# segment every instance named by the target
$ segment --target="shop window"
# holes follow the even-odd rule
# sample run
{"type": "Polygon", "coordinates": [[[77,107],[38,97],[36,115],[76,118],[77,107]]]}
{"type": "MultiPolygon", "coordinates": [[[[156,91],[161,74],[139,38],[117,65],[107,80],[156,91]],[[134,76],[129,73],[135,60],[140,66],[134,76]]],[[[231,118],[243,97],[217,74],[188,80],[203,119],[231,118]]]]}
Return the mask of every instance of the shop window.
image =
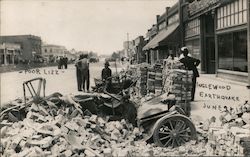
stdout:
{"type": "Polygon", "coordinates": [[[217,29],[226,28],[224,27],[229,27],[242,24],[247,23],[247,7],[246,9],[247,4],[247,0],[237,0],[229,4],[228,4],[218,9],[217,12],[218,16],[217,17],[217,29]]]}
{"type": "Polygon", "coordinates": [[[243,11],[243,23],[247,23],[247,11],[245,11],[247,10],[243,11]]]}
{"type": "Polygon", "coordinates": [[[242,32],[237,32],[220,35],[218,37],[218,45],[219,63],[219,69],[231,70],[234,71],[247,72],[247,32],[245,31],[240,31],[242,32]]]}
{"type": "Polygon", "coordinates": [[[3,64],[4,64],[4,54],[0,54],[0,63],[3,64]]]}
{"type": "Polygon", "coordinates": [[[185,25],[185,36],[186,38],[198,35],[200,34],[200,19],[195,19],[189,22],[185,25]]]}
{"type": "Polygon", "coordinates": [[[232,66],[233,58],[232,60],[233,52],[231,45],[232,47],[232,39],[231,34],[224,34],[226,35],[222,35],[218,36],[218,46],[219,62],[219,68],[222,69],[228,70],[232,70],[232,66]]]}
{"type": "Polygon", "coordinates": [[[233,44],[234,50],[233,59],[233,63],[234,69],[232,70],[236,71],[247,72],[247,32],[245,31],[241,31],[243,32],[239,32],[233,33],[233,44]]]}
{"type": "Polygon", "coordinates": [[[200,42],[199,44],[200,40],[198,39],[194,39],[196,40],[187,41],[185,42],[187,47],[188,47],[190,53],[194,58],[201,59],[200,52],[200,42]]]}
{"type": "Polygon", "coordinates": [[[6,58],[7,58],[7,62],[8,64],[12,64],[12,62],[11,55],[9,53],[6,58]]]}

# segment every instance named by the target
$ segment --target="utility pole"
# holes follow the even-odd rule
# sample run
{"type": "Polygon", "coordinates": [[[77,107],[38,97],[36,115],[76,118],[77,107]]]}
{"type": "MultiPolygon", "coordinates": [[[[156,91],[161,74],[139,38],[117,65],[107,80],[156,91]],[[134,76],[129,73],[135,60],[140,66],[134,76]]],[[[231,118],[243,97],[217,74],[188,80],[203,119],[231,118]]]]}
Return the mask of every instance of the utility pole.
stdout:
{"type": "Polygon", "coordinates": [[[127,45],[128,43],[127,51],[127,55],[130,59],[129,48],[129,33],[127,33],[127,45]]]}

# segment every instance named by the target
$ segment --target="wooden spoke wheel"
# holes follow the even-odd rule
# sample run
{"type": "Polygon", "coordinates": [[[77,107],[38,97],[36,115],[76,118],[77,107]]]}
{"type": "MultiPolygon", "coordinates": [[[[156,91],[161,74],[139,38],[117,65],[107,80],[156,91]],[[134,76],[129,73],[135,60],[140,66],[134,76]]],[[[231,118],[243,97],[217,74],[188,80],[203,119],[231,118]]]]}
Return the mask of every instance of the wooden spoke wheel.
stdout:
{"type": "Polygon", "coordinates": [[[185,111],[180,107],[178,106],[176,106],[175,110],[179,113],[183,115],[186,115],[185,111]]]}
{"type": "Polygon", "coordinates": [[[194,125],[186,116],[182,115],[171,115],[173,116],[168,117],[170,116],[163,117],[157,121],[155,125],[155,129],[153,135],[153,139],[155,144],[162,147],[177,147],[193,139],[196,139],[196,130],[194,125]]]}

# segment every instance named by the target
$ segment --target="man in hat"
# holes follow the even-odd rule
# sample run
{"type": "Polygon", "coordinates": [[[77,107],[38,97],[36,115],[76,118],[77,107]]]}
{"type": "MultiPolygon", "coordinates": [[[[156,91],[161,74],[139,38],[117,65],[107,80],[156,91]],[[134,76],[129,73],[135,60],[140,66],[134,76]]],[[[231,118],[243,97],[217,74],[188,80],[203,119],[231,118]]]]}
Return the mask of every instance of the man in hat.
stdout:
{"type": "Polygon", "coordinates": [[[106,61],[104,65],[105,66],[102,71],[102,80],[105,84],[106,86],[106,90],[109,92],[111,92],[111,78],[112,72],[110,68],[108,67],[110,66],[108,61],[106,61]]]}
{"type": "Polygon", "coordinates": [[[108,67],[110,66],[108,61],[106,61],[104,65],[105,66],[102,71],[102,80],[105,81],[110,77],[111,77],[112,73],[111,69],[108,67]]]}
{"type": "Polygon", "coordinates": [[[82,64],[81,64],[80,60],[84,58],[82,54],[78,57],[80,58],[76,60],[75,64],[76,68],[76,72],[77,82],[78,91],[82,91],[82,85],[83,83],[82,78],[82,74],[80,69],[82,64]]]}
{"type": "Polygon", "coordinates": [[[189,52],[187,47],[183,47],[182,46],[181,51],[182,52],[184,56],[185,57],[180,59],[180,62],[184,64],[184,65],[187,70],[191,70],[193,71],[192,86],[191,97],[192,97],[191,101],[195,100],[194,99],[195,92],[196,86],[197,77],[199,77],[199,73],[197,69],[197,67],[200,63],[200,60],[192,57],[188,56],[189,52]]]}
{"type": "Polygon", "coordinates": [[[83,90],[85,93],[85,83],[87,87],[86,89],[88,93],[89,91],[90,80],[89,69],[89,65],[88,54],[82,54],[81,59],[77,61],[77,64],[79,64],[79,69],[81,73],[82,85],[83,90]]]}

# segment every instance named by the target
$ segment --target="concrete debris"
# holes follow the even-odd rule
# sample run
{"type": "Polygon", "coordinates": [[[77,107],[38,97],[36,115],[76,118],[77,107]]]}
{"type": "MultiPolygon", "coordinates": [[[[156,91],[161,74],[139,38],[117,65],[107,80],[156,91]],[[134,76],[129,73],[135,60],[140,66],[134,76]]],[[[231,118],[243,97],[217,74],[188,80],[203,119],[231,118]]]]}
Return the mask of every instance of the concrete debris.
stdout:
{"type": "MultiPolygon", "coordinates": [[[[121,156],[182,156],[229,155],[231,156],[248,154],[250,145],[249,132],[250,127],[249,122],[249,111],[245,109],[241,114],[231,115],[225,114],[221,119],[221,125],[217,124],[217,121],[213,118],[207,120],[196,127],[198,132],[198,140],[188,142],[179,147],[175,148],[169,147],[165,148],[155,146],[155,144],[146,143],[143,139],[144,135],[142,130],[134,126],[123,119],[120,121],[108,121],[108,117],[92,114],[89,110],[79,111],[82,108],[69,97],[65,97],[64,103],[55,105],[52,100],[46,103],[36,104],[31,104],[25,108],[24,119],[9,113],[20,112],[14,108],[15,112],[8,111],[3,114],[3,118],[1,122],[1,135],[0,150],[1,156],[18,156],[22,157],[37,156],[60,156],[64,157],[73,156],[102,156],[100,157],[121,156]],[[55,109],[52,113],[50,109],[55,109]],[[14,124],[12,120],[17,120],[14,124]]],[[[23,106],[20,103],[16,102],[19,106],[23,106]]]]}

